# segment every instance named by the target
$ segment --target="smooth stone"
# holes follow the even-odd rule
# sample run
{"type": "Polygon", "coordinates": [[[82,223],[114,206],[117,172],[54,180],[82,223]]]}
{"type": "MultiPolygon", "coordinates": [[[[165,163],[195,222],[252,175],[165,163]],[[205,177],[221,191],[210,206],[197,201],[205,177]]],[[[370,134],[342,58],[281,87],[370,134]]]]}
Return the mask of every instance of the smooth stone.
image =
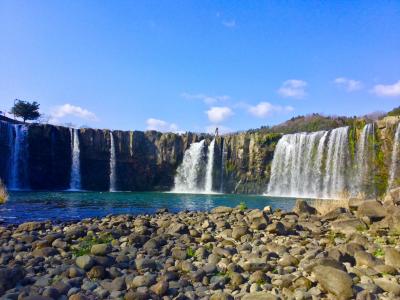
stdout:
{"type": "Polygon", "coordinates": [[[76,258],[76,265],[82,269],[84,270],[88,270],[94,265],[94,261],[92,257],[88,255],[84,255],[76,258]]]}
{"type": "Polygon", "coordinates": [[[346,272],[327,266],[317,266],[313,268],[313,272],[317,280],[320,284],[324,290],[334,295],[340,299],[349,299],[353,297],[353,292],[352,287],[353,283],[352,279],[346,272]]]}

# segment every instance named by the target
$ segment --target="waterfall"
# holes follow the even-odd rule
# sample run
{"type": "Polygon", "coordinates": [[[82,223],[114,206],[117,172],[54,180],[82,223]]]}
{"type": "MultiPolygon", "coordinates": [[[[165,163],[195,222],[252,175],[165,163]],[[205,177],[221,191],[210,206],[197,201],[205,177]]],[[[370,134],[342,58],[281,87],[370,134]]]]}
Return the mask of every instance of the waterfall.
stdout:
{"type": "MultiPolygon", "coordinates": [[[[267,195],[274,196],[316,198],[340,198],[348,196],[357,196],[360,192],[369,195],[376,194],[374,181],[373,166],[375,159],[374,134],[374,124],[367,124],[363,128],[355,148],[354,169],[351,168],[353,162],[350,154],[349,137],[349,127],[338,128],[328,131],[322,131],[311,133],[300,133],[284,135],[279,141],[276,147],[271,167],[271,176],[267,191],[267,195]]],[[[397,161],[395,153],[393,161],[397,161]]],[[[400,134],[396,131],[397,139],[400,134]]],[[[399,147],[397,142],[394,146],[399,147]]],[[[400,151],[395,148],[394,152],[400,151]]]]}
{"type": "Polygon", "coordinates": [[[335,197],[340,197],[346,190],[345,180],[346,174],[346,163],[348,160],[348,153],[349,155],[348,146],[348,127],[341,127],[331,131],[328,144],[328,149],[326,161],[326,170],[324,179],[324,183],[322,197],[329,198],[335,197]]]}
{"type": "Polygon", "coordinates": [[[394,140],[392,154],[391,159],[391,163],[389,177],[389,181],[388,185],[389,189],[392,188],[396,187],[396,183],[395,180],[397,172],[398,172],[399,164],[400,158],[399,160],[400,144],[400,123],[399,123],[396,130],[394,140]]]}
{"type": "Polygon", "coordinates": [[[177,169],[177,173],[174,180],[174,192],[181,192],[194,193],[203,191],[202,184],[202,180],[204,172],[202,172],[204,169],[204,146],[205,140],[196,143],[192,143],[189,148],[185,151],[182,163],[177,169]]]}
{"type": "Polygon", "coordinates": [[[357,143],[356,150],[356,156],[355,167],[356,173],[354,177],[353,186],[353,196],[363,192],[370,183],[372,175],[370,171],[371,167],[371,163],[370,159],[373,158],[373,140],[370,138],[374,136],[374,124],[366,124],[363,128],[359,139],[357,143]]]}
{"type": "Polygon", "coordinates": [[[78,130],[76,129],[70,128],[71,144],[71,151],[72,161],[70,175],[70,190],[80,190],[81,188],[81,184],[80,163],[80,148],[78,130]]]}
{"type": "Polygon", "coordinates": [[[222,148],[221,153],[221,159],[220,180],[220,193],[223,193],[224,191],[224,177],[225,167],[226,155],[224,141],[225,140],[221,139],[222,148]]]}
{"type": "Polygon", "coordinates": [[[29,152],[28,151],[28,130],[27,126],[18,124],[8,124],[8,132],[10,152],[9,171],[8,189],[13,190],[18,190],[29,189],[28,159],[29,152]]]}
{"type": "Polygon", "coordinates": [[[109,191],[112,192],[116,191],[116,157],[115,144],[114,140],[113,133],[114,132],[110,131],[110,170],[109,191]]]}
{"type": "Polygon", "coordinates": [[[132,158],[133,154],[133,132],[131,131],[129,132],[130,140],[129,145],[130,155],[132,158]]]}
{"type": "Polygon", "coordinates": [[[214,159],[215,139],[213,139],[208,147],[208,158],[206,171],[205,188],[205,192],[212,192],[213,182],[213,173],[214,159]]]}

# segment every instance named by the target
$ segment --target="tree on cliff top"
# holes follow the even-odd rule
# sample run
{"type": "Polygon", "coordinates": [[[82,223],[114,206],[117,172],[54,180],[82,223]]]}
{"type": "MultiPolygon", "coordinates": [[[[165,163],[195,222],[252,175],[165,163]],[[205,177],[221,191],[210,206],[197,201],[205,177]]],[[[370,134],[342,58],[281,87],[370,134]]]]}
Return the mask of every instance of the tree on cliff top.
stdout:
{"type": "Polygon", "coordinates": [[[35,101],[34,102],[30,102],[17,99],[16,100],[16,101],[10,112],[12,114],[18,117],[22,118],[24,123],[28,120],[35,120],[39,118],[40,116],[39,110],[40,104],[35,101]]]}

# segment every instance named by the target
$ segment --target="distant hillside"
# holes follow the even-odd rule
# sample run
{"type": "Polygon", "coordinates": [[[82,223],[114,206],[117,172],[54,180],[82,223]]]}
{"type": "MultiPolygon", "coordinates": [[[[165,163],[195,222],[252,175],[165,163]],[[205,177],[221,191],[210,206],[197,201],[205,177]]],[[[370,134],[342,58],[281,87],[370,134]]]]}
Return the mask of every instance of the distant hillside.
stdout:
{"type": "Polygon", "coordinates": [[[315,113],[308,115],[302,115],[294,117],[278,125],[272,126],[262,126],[261,128],[249,130],[249,132],[274,133],[278,133],[287,134],[301,132],[311,132],[323,130],[328,130],[344,126],[350,126],[357,122],[371,122],[389,116],[400,116],[400,106],[387,113],[381,112],[377,112],[362,116],[357,117],[357,116],[350,117],[342,116],[327,116],[315,113]]]}

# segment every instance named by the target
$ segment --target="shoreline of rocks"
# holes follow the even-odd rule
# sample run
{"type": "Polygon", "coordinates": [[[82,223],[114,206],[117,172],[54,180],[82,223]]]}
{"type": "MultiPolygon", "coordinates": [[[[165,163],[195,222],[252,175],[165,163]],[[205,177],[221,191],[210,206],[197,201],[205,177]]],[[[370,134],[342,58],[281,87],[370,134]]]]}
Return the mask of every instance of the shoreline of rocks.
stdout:
{"type": "Polygon", "coordinates": [[[0,228],[0,299],[60,300],[109,299],[205,299],[216,300],[239,299],[400,299],[400,198],[397,193],[383,202],[372,200],[349,200],[349,208],[337,207],[322,216],[304,200],[298,200],[292,212],[272,211],[270,207],[260,210],[256,209],[217,207],[208,212],[189,212],[171,213],[162,209],[153,215],[117,215],[58,224],[47,222],[29,222],[18,225],[7,225],[0,228]]]}

